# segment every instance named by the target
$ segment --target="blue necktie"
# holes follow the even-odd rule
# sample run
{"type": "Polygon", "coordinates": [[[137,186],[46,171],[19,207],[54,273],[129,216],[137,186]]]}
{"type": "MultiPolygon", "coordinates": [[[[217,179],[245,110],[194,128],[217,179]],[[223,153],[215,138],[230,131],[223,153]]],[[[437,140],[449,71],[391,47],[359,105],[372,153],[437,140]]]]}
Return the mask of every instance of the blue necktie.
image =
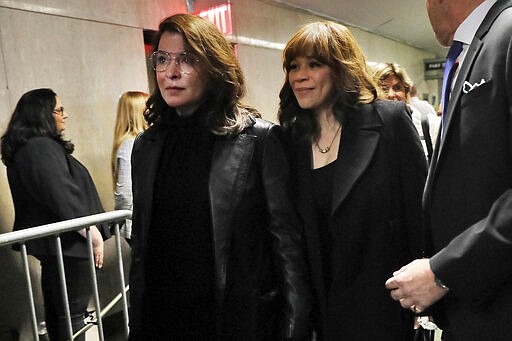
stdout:
{"type": "Polygon", "coordinates": [[[445,122],[445,116],[450,96],[452,79],[456,69],[456,60],[463,48],[463,43],[459,41],[454,40],[451,46],[447,55],[444,70],[442,90],[442,128],[444,128],[445,122]]]}

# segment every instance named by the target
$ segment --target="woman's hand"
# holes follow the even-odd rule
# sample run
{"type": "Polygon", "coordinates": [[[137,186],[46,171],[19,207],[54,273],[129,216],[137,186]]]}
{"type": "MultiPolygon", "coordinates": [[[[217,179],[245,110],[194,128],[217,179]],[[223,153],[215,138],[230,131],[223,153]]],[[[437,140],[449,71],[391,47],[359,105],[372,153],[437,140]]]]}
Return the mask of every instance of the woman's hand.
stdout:
{"type": "Polygon", "coordinates": [[[95,263],[96,268],[102,268],[103,264],[104,252],[104,244],[102,236],[98,229],[97,230],[96,226],[91,226],[90,229],[92,241],[93,251],[95,263]]]}
{"type": "MultiPolygon", "coordinates": [[[[90,232],[92,243],[95,266],[98,268],[102,268],[103,264],[104,252],[104,244],[102,236],[96,226],[90,226],[90,232]]],[[[86,228],[78,231],[83,237],[86,237],[86,228]]]]}

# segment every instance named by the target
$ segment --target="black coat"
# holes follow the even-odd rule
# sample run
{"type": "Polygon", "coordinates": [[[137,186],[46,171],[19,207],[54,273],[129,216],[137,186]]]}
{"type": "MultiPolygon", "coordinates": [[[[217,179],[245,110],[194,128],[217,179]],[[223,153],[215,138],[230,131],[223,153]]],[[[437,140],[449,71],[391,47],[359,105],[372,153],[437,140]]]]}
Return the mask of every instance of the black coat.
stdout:
{"type": "MultiPolygon", "coordinates": [[[[28,140],[26,144],[17,151],[12,164],[7,167],[7,173],[15,210],[14,231],[41,225],[103,212],[102,206],[94,184],[87,169],[58,143],[49,137],[35,137],[28,140]]],[[[88,253],[86,239],[76,232],[69,232],[61,235],[61,242],[64,256],[88,258],[88,253]]],[[[29,254],[36,256],[55,255],[55,244],[50,237],[27,242],[27,250],[29,254]]]]}
{"type": "Polygon", "coordinates": [[[413,316],[391,299],[384,284],[387,278],[404,264],[421,255],[423,248],[421,210],[421,198],[426,175],[426,161],[418,136],[404,104],[400,102],[376,101],[375,104],[364,105],[353,112],[347,113],[340,143],[334,177],[332,181],[332,210],[328,219],[332,245],[331,262],[332,281],[330,290],[326,290],[322,268],[322,245],[320,239],[311,179],[311,144],[310,140],[291,139],[288,143],[293,172],[297,174],[296,195],[298,199],[298,211],[305,225],[305,237],[316,297],[316,327],[323,336],[322,340],[350,341],[369,340],[390,341],[403,340],[413,327],[413,316]]]}
{"type": "MultiPolygon", "coordinates": [[[[269,340],[277,336],[299,336],[308,333],[309,291],[306,287],[306,269],[297,219],[290,201],[288,186],[288,166],[277,135],[279,127],[267,122],[249,117],[246,129],[240,134],[231,138],[219,138],[215,141],[210,172],[209,191],[210,195],[213,243],[215,262],[215,293],[218,309],[221,313],[219,324],[226,339],[243,341],[256,340],[269,340]]],[[[153,187],[163,142],[170,131],[156,123],[136,139],[132,154],[132,183],[134,203],[132,241],[132,259],[130,277],[130,317],[131,339],[136,339],[142,319],[141,310],[146,291],[144,275],[147,239],[151,222],[153,187]]]]}
{"type": "Polygon", "coordinates": [[[459,340],[512,340],[512,1],[499,0],[491,9],[476,33],[468,49],[453,88],[446,114],[445,138],[436,149],[431,166],[424,197],[424,210],[432,240],[430,264],[434,272],[451,290],[437,305],[436,321],[459,340]]]}

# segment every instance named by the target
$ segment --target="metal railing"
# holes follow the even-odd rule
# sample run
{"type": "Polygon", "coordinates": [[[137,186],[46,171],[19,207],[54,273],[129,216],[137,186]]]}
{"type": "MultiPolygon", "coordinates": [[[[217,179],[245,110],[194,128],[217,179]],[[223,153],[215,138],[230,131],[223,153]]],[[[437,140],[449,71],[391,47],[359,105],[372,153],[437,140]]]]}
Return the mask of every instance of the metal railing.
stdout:
{"type": "Polygon", "coordinates": [[[47,237],[54,237],[61,290],[65,307],[66,323],[68,338],[72,340],[90,328],[93,324],[89,324],[73,335],[67,292],[63,258],[60,235],[65,232],[76,231],[85,228],[88,247],[91,282],[93,289],[93,297],[96,314],[94,323],[98,328],[98,336],[100,341],[104,341],[102,316],[108,312],[117,301],[122,300],[125,336],[128,336],[128,309],[126,293],[128,288],[125,284],[125,280],[121,246],[121,239],[119,231],[119,224],[125,220],[131,218],[132,211],[127,210],[120,210],[102,213],[30,228],[8,233],[0,234],[0,247],[19,243],[24,271],[26,279],[31,317],[31,325],[35,341],[39,341],[38,327],[27,253],[26,242],[32,240],[47,237]],[[116,246],[121,292],[105,309],[101,309],[99,297],[90,226],[114,223],[114,233],[116,241],[116,246]]]}

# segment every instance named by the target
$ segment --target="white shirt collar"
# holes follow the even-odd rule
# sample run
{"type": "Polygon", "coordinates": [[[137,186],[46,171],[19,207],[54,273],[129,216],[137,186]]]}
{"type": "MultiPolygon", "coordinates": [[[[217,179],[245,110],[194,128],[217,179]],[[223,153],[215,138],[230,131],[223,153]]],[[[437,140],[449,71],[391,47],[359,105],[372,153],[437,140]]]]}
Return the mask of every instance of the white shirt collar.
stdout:
{"type": "Polygon", "coordinates": [[[478,29],[490,9],[498,0],[486,0],[473,10],[473,11],[459,26],[456,31],[454,35],[454,40],[460,41],[466,45],[470,44],[478,29]]]}

